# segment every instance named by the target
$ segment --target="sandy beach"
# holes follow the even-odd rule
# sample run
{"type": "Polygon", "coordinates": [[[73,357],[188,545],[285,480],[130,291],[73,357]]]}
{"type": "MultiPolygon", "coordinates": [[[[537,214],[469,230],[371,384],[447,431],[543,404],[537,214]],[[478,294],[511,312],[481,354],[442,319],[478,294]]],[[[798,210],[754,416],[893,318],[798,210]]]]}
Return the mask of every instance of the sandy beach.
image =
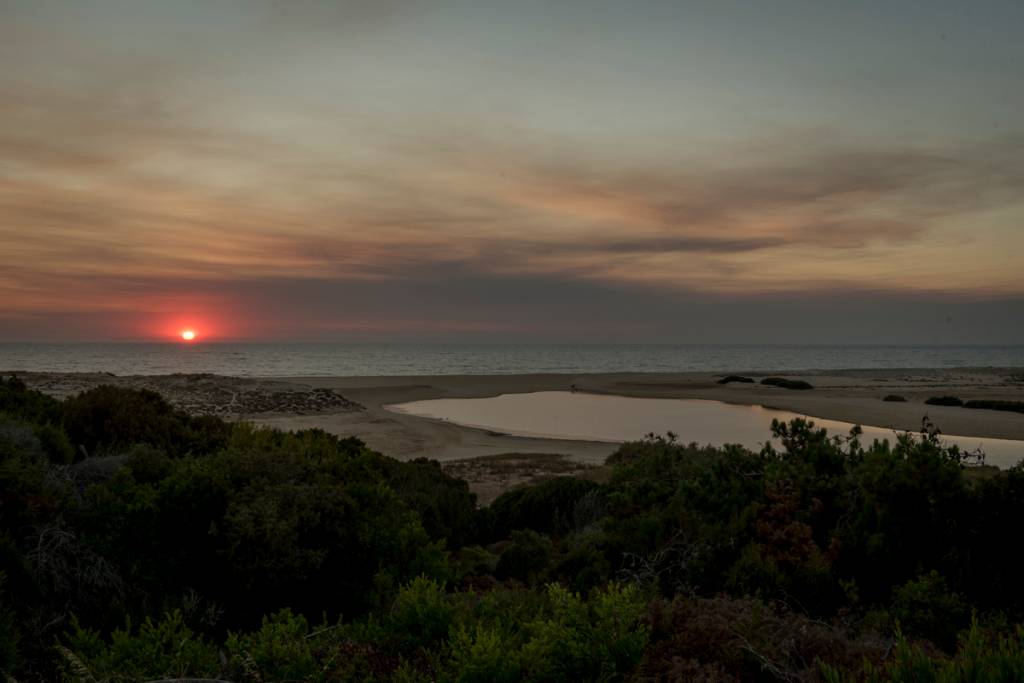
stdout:
{"type": "Polygon", "coordinates": [[[398,459],[431,458],[439,461],[450,474],[466,479],[482,505],[514,486],[565,474],[598,478],[604,475],[601,466],[618,445],[610,442],[523,437],[395,412],[387,406],[426,399],[491,397],[501,394],[567,390],[634,397],[709,399],[744,405],[762,405],[825,419],[917,431],[926,413],[946,434],[1024,440],[1024,414],[928,405],[923,402],[931,396],[954,395],[964,399],[1024,400],[1024,370],[1017,368],[971,369],[852,370],[793,373],[760,372],[748,375],[757,380],[772,375],[811,382],[813,390],[796,391],[754,383],[719,384],[722,373],[651,373],[242,378],[203,374],[189,375],[118,376],[107,373],[18,373],[29,385],[60,398],[104,383],[155,390],[188,412],[214,414],[229,419],[243,419],[288,430],[317,427],[342,436],[358,436],[370,447],[398,459]],[[886,402],[881,399],[890,393],[905,397],[907,402],[886,402]]]}
{"type": "Polygon", "coordinates": [[[814,417],[915,431],[926,413],[946,434],[1024,440],[1024,414],[923,404],[930,396],[953,395],[966,399],[1024,400],[1024,369],[971,369],[853,370],[798,373],[756,373],[750,377],[780,376],[811,382],[814,390],[795,391],[753,383],[717,384],[722,374],[694,373],[654,373],[414,376],[398,377],[338,377],[236,378],[211,375],[115,376],[104,373],[18,373],[32,386],[59,397],[105,383],[154,389],[188,411],[249,420],[286,429],[318,427],[340,435],[357,435],[373,448],[399,459],[427,457],[443,461],[507,454],[559,454],[580,462],[598,464],[616,447],[610,443],[519,437],[388,411],[389,405],[425,399],[485,397],[511,393],[576,389],[583,392],[641,397],[704,399],[784,409],[814,417]],[[907,402],[886,402],[881,399],[890,393],[904,396],[907,402]]]}

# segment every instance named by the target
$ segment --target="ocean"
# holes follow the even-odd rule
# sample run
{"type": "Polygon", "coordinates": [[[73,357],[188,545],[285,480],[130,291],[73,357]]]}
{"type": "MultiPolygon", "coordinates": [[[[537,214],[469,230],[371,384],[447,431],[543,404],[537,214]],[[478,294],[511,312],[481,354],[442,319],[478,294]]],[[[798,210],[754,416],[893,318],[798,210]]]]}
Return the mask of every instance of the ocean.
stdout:
{"type": "Polygon", "coordinates": [[[487,374],[725,371],[740,372],[842,369],[997,367],[1024,367],[1024,346],[960,346],[696,345],[568,345],[303,343],[90,343],[40,344],[0,343],[0,371],[109,372],[122,375],[135,374],[208,373],[239,376],[346,376],[487,374]]]}

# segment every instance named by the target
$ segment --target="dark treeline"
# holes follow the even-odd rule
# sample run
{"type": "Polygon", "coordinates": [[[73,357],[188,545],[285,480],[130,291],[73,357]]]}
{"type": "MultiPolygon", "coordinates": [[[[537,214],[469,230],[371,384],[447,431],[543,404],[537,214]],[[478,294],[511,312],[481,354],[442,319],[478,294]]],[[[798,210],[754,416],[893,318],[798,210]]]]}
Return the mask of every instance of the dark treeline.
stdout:
{"type": "Polygon", "coordinates": [[[11,379],[0,379],[0,671],[13,681],[140,681],[185,677],[246,681],[777,681],[1024,681],[1024,567],[1017,548],[1024,508],[1024,468],[996,472],[925,434],[867,445],[852,435],[833,438],[802,420],[774,426],[779,449],[703,448],[656,436],[620,447],[595,481],[562,477],[508,492],[481,510],[464,482],[448,477],[434,461],[399,462],[367,449],[360,441],[315,430],[288,433],[184,414],[153,393],[101,386],[60,403],[11,379]]]}

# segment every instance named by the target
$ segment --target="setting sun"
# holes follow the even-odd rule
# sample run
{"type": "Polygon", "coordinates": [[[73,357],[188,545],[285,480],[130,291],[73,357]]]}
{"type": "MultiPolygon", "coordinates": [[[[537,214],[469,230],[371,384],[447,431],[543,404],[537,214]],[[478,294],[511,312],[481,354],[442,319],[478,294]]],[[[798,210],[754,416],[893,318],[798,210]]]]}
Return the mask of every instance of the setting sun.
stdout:
{"type": "Polygon", "coordinates": [[[182,331],[180,335],[183,341],[192,341],[196,339],[196,334],[192,329],[182,331]]]}

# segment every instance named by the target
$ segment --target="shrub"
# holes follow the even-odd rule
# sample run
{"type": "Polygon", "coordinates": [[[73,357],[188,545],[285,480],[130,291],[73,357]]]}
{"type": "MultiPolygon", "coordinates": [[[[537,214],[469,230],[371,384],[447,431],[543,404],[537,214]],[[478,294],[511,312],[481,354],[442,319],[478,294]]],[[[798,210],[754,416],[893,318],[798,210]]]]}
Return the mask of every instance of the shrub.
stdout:
{"type": "Polygon", "coordinates": [[[268,617],[264,617],[260,629],[250,634],[229,634],[225,644],[229,665],[234,676],[244,680],[289,680],[302,681],[311,680],[318,667],[311,645],[308,623],[302,616],[293,615],[289,609],[283,609],[268,617]]]}
{"type": "Polygon", "coordinates": [[[59,424],[61,416],[61,402],[41,392],[28,388],[24,381],[15,375],[8,377],[0,376],[0,413],[4,413],[10,416],[38,424],[59,424]]]}
{"type": "Polygon", "coordinates": [[[62,407],[64,429],[73,444],[83,446],[90,456],[115,453],[121,448],[140,443],[160,448],[173,457],[189,454],[209,454],[225,446],[232,426],[216,417],[193,417],[173,407],[159,394],[150,390],[121,388],[109,385],[101,385],[66,400],[62,407]]]}
{"type": "Polygon", "coordinates": [[[508,647],[501,633],[495,628],[477,624],[472,627],[460,626],[452,636],[450,646],[451,651],[450,680],[462,683],[513,683],[521,680],[518,653],[508,647]]]}
{"type": "Polygon", "coordinates": [[[943,406],[958,407],[962,407],[964,404],[960,398],[952,396],[942,396],[938,397],[930,397],[924,402],[929,405],[943,406]]]}
{"type": "Polygon", "coordinates": [[[0,673],[13,671],[18,663],[18,647],[21,636],[18,626],[15,612],[9,605],[5,592],[6,574],[0,570],[0,673]]]}
{"type": "Polygon", "coordinates": [[[641,658],[648,639],[648,628],[640,621],[645,609],[645,602],[635,587],[623,587],[613,583],[592,595],[590,601],[584,602],[580,596],[554,584],[549,584],[546,590],[547,605],[543,617],[526,625],[531,638],[522,649],[522,665],[529,680],[620,680],[634,670],[641,658]]]}
{"type": "MultiPolygon", "coordinates": [[[[563,533],[575,527],[577,507],[586,496],[598,490],[598,485],[593,482],[573,477],[557,477],[537,484],[512,490],[499,496],[489,507],[492,518],[491,538],[506,538],[512,530],[529,529],[546,533],[563,533]]],[[[579,511],[582,522],[587,516],[582,507],[579,511]]],[[[591,507],[597,505],[597,501],[590,500],[591,507]]]]}
{"type": "Polygon", "coordinates": [[[65,637],[69,648],[64,651],[64,666],[74,678],[84,678],[82,668],[95,679],[115,682],[187,677],[212,678],[219,675],[219,661],[216,648],[197,635],[185,625],[180,611],[174,611],[155,622],[147,617],[137,631],[133,631],[130,622],[122,629],[114,630],[108,644],[94,631],[81,628],[77,621],[72,621],[71,632],[65,637]]]}
{"type": "Polygon", "coordinates": [[[963,404],[965,408],[978,409],[984,409],[1024,413],[1024,402],[1020,401],[1000,400],[968,400],[963,404]]]}
{"type": "Polygon", "coordinates": [[[761,380],[762,385],[774,386],[792,390],[809,390],[815,388],[808,382],[800,380],[793,380],[785,378],[775,377],[769,377],[761,380]]]}
{"type": "Polygon", "coordinates": [[[885,396],[882,400],[888,402],[905,402],[908,400],[900,395],[890,394],[885,396]]]}
{"type": "Polygon", "coordinates": [[[526,582],[534,582],[546,571],[554,555],[554,547],[550,539],[532,530],[527,530],[512,531],[510,544],[505,548],[500,557],[496,569],[496,575],[500,578],[514,578],[526,582]]]}
{"type": "Polygon", "coordinates": [[[924,682],[947,683],[1017,683],[1024,680],[1024,629],[1018,627],[1015,633],[1007,635],[995,635],[985,632],[975,621],[962,637],[956,655],[950,658],[938,658],[900,634],[893,649],[893,656],[883,665],[865,663],[859,669],[851,667],[846,672],[825,664],[821,666],[823,679],[828,683],[919,683],[924,682]]]}
{"type": "Polygon", "coordinates": [[[655,600],[649,606],[645,621],[651,625],[650,641],[634,680],[716,681],[818,681],[818,661],[826,661],[839,669],[860,668],[865,660],[877,663],[884,657],[888,643],[870,633],[860,635],[852,632],[841,623],[832,624],[774,604],[748,598],[678,598],[670,602],[655,600]]]}
{"type": "Polygon", "coordinates": [[[910,581],[899,587],[894,593],[891,613],[898,621],[902,629],[909,634],[926,637],[945,647],[955,645],[956,635],[960,628],[967,623],[968,611],[961,596],[950,591],[944,578],[934,570],[910,581]]]}
{"type": "Polygon", "coordinates": [[[401,462],[387,458],[379,458],[377,462],[389,486],[401,497],[405,504],[418,514],[425,530],[432,539],[444,539],[449,548],[460,548],[476,531],[477,508],[475,494],[471,493],[466,481],[450,476],[443,471],[437,461],[422,458],[406,462],[401,462]]]}
{"type": "Polygon", "coordinates": [[[448,633],[453,621],[454,608],[449,604],[443,586],[421,575],[409,583],[400,590],[393,604],[387,619],[387,630],[402,652],[409,652],[419,648],[431,646],[444,638],[448,633]]]}
{"type": "Polygon", "coordinates": [[[727,384],[735,382],[742,383],[754,383],[755,380],[752,378],[743,376],[735,375],[728,375],[718,380],[717,384],[727,384]]]}

